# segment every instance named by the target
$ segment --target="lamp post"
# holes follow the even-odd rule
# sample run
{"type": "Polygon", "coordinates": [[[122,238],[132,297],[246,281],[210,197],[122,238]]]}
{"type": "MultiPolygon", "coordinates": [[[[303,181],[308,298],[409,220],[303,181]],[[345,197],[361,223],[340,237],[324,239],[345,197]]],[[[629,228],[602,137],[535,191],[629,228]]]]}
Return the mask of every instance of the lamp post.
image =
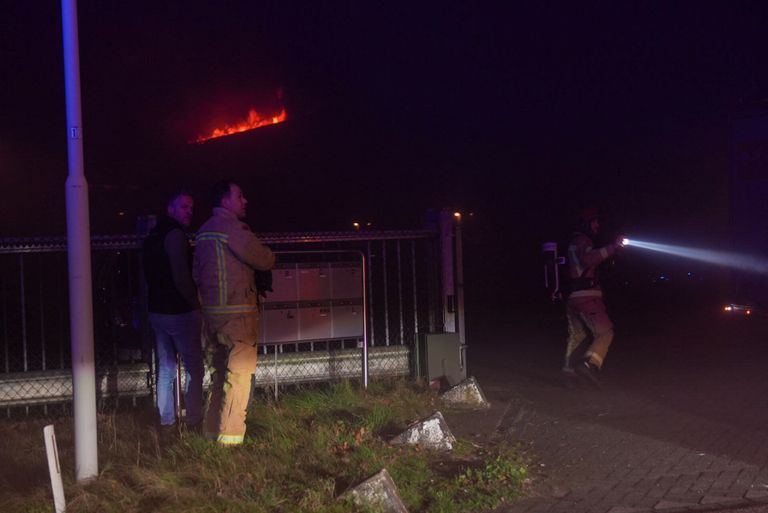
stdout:
{"type": "Polygon", "coordinates": [[[98,475],[94,346],[90,234],[88,196],[88,185],[84,174],[83,157],[77,10],[77,0],[61,0],[62,17],[68,158],[68,176],[65,187],[66,195],[67,238],[72,366],[76,477],[78,481],[87,481],[98,475]]]}

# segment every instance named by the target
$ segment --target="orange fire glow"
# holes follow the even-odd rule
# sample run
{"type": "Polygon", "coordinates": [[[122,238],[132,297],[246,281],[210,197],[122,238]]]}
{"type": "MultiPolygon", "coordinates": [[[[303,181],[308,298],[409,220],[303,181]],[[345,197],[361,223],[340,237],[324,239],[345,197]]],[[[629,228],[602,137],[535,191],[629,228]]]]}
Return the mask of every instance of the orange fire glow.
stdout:
{"type": "Polygon", "coordinates": [[[282,109],[280,113],[274,116],[268,117],[263,117],[254,109],[250,109],[246,119],[233,125],[224,125],[224,127],[214,129],[210,134],[198,137],[194,142],[201,143],[211,139],[222,137],[262,127],[264,126],[277,124],[285,121],[287,117],[285,109],[282,109]]]}

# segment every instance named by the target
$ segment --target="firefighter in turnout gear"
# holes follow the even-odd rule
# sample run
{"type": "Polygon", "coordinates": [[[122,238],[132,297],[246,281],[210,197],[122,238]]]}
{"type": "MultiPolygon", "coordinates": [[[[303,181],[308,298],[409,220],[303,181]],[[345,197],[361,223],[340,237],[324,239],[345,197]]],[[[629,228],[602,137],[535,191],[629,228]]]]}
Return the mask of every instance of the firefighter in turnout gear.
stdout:
{"type": "Polygon", "coordinates": [[[566,314],[568,325],[568,334],[563,372],[566,378],[566,383],[571,383],[577,375],[598,389],[601,385],[599,374],[614,336],[613,324],[607,314],[602,291],[598,279],[598,266],[610,257],[622,246],[620,236],[616,242],[595,249],[593,239],[599,231],[598,211],[594,208],[588,208],[580,211],[578,227],[571,237],[567,254],[570,291],[566,304],[566,314]],[[591,337],[588,347],[584,348],[589,334],[591,337]]]}
{"type": "Polygon", "coordinates": [[[212,188],[213,215],[200,228],[197,235],[193,266],[193,277],[198,286],[204,321],[209,362],[213,370],[211,387],[204,428],[206,436],[228,446],[241,444],[244,440],[246,411],[251,392],[252,377],[256,371],[257,349],[258,297],[254,277],[254,270],[266,271],[273,267],[275,259],[273,252],[261,242],[243,221],[247,202],[239,186],[231,181],[221,181],[212,188]]]}

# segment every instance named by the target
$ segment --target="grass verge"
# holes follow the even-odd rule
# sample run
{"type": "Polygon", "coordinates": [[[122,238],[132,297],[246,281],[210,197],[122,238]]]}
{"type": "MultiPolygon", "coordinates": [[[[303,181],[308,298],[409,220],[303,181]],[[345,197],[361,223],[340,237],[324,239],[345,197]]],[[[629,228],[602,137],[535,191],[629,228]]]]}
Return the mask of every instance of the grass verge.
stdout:
{"type": "MultiPolygon", "coordinates": [[[[487,510],[520,495],[527,471],[514,450],[504,446],[483,447],[460,440],[452,454],[389,445],[386,441],[413,421],[426,417],[441,406],[430,390],[404,381],[373,383],[366,391],[348,382],[284,394],[279,402],[255,400],[249,412],[246,444],[235,448],[222,448],[200,436],[188,434],[163,447],[152,426],[132,413],[99,415],[100,477],[88,484],[78,484],[74,480],[71,418],[56,423],[59,449],[64,473],[68,513],[91,512],[161,512],[165,513],[240,512],[338,513],[360,511],[359,507],[338,499],[346,490],[386,467],[410,512],[460,513],[487,510]]],[[[6,467],[0,472],[0,512],[51,512],[52,502],[42,439],[43,421],[0,422],[0,450],[6,467]]]]}

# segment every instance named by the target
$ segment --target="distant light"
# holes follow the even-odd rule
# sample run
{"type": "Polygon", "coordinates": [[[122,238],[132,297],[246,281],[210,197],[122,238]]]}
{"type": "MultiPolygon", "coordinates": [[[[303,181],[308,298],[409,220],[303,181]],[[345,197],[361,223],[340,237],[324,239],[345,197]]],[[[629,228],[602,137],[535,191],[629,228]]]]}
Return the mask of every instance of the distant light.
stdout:
{"type": "Polygon", "coordinates": [[[360,223],[356,222],[353,222],[352,224],[354,228],[354,229],[359,230],[360,228],[360,223]]]}
{"type": "Polygon", "coordinates": [[[460,212],[454,212],[453,216],[458,220],[460,220],[462,216],[460,212]]]}
{"type": "Polygon", "coordinates": [[[366,227],[370,227],[372,226],[372,222],[367,222],[366,225],[366,227]]]}
{"type": "Polygon", "coordinates": [[[116,214],[119,216],[121,216],[121,217],[126,215],[126,212],[122,211],[120,211],[116,214]]]}
{"type": "Polygon", "coordinates": [[[740,313],[747,316],[751,316],[753,313],[753,308],[747,305],[735,304],[731,303],[723,307],[723,311],[725,312],[740,313]]]}
{"type": "Polygon", "coordinates": [[[622,246],[626,246],[630,245],[631,242],[630,239],[626,238],[622,238],[621,243],[622,246]]]}

